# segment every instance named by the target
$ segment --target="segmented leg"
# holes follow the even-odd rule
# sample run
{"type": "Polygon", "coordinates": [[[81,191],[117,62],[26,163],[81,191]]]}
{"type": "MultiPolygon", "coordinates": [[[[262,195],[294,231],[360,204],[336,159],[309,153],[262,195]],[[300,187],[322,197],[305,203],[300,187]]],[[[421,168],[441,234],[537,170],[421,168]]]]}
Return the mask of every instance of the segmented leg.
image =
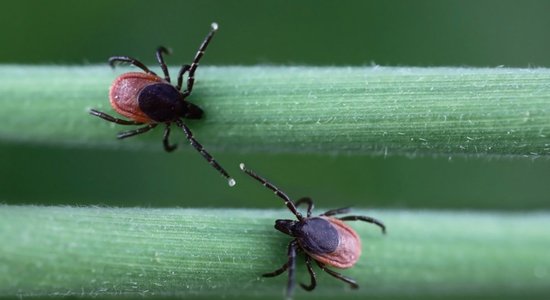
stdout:
{"type": "Polygon", "coordinates": [[[245,167],[244,163],[241,163],[240,166],[241,170],[242,170],[247,174],[261,183],[266,187],[271,190],[278,196],[284,200],[285,204],[289,209],[300,221],[304,219],[300,212],[298,212],[296,206],[284,192],[269,182],[264,178],[258,175],[245,167]]]}
{"type": "Polygon", "coordinates": [[[348,207],[344,208],[341,208],[330,210],[320,215],[323,216],[332,216],[337,214],[341,214],[348,213],[350,210],[350,208],[348,207]]]}
{"type": "Polygon", "coordinates": [[[302,283],[300,283],[301,287],[306,290],[308,291],[312,291],[316,286],[316,273],[313,271],[311,263],[311,257],[308,255],[306,255],[306,264],[308,271],[310,275],[310,285],[306,285],[302,283]]]}
{"type": "Polygon", "coordinates": [[[165,77],[164,79],[169,82],[170,82],[170,77],[167,66],[166,65],[164,61],[163,54],[170,54],[170,51],[166,48],[162,46],[161,46],[157,49],[156,53],[156,57],[159,64],[162,70],[165,77]]]}
{"type": "Polygon", "coordinates": [[[176,120],[176,124],[183,130],[188,140],[191,144],[208,162],[208,163],[224,176],[227,179],[230,186],[235,186],[235,180],[229,176],[229,175],[218,163],[204,148],[194,137],[190,129],[180,120],[176,120]]]}
{"type": "Polygon", "coordinates": [[[212,23],[211,27],[212,29],[203,41],[199,48],[191,65],[189,71],[187,82],[187,89],[183,93],[185,97],[189,95],[192,91],[194,83],[194,75],[196,70],[199,65],[200,60],[202,57],[207,47],[218,28],[218,26],[216,23],[212,23]]]}
{"type": "Polygon", "coordinates": [[[177,147],[177,144],[171,145],[169,141],[170,129],[170,123],[166,123],[166,125],[163,137],[163,142],[164,148],[166,152],[170,152],[174,151],[177,147]]]}
{"type": "Polygon", "coordinates": [[[266,277],[272,277],[277,276],[281,274],[288,269],[288,280],[287,284],[286,295],[287,299],[291,298],[293,293],[295,282],[295,276],[296,254],[298,245],[296,240],[292,240],[288,245],[287,249],[287,253],[288,261],[280,268],[273,272],[264,274],[261,276],[266,277]]]}
{"type": "Polygon", "coordinates": [[[117,138],[120,139],[122,139],[137,135],[144,133],[156,127],[158,125],[155,123],[151,124],[149,124],[143,127],[132,130],[121,132],[117,134],[117,138]]]}
{"type": "Polygon", "coordinates": [[[354,221],[358,220],[368,222],[376,225],[379,226],[384,234],[386,233],[386,229],[384,224],[380,221],[374,218],[366,216],[345,216],[345,217],[338,218],[343,221],[354,221]]]}
{"type": "Polygon", "coordinates": [[[324,271],[334,277],[347,283],[351,286],[352,289],[356,289],[359,287],[354,279],[350,278],[339,273],[329,269],[322,263],[318,261],[316,261],[317,265],[324,271]]]}
{"type": "Polygon", "coordinates": [[[308,218],[311,216],[314,205],[312,199],[309,197],[304,197],[302,198],[301,198],[295,202],[295,206],[298,207],[303,203],[304,203],[308,205],[307,212],[307,216],[308,218]]]}
{"type": "Polygon", "coordinates": [[[275,277],[285,272],[288,268],[289,266],[287,261],[281,268],[280,268],[272,272],[262,274],[262,277],[275,277]]]}
{"type": "MultiPolygon", "coordinates": [[[[290,263],[290,247],[291,247],[297,243],[296,240],[292,240],[289,244],[288,242],[287,251],[287,253],[289,257],[289,259],[283,266],[276,270],[272,272],[262,274],[262,277],[273,277],[278,276],[282,274],[287,270],[290,263]]],[[[294,257],[296,257],[296,253],[295,252],[294,257]]],[[[293,251],[296,252],[296,250],[293,251]]]]}
{"type": "MultiPolygon", "coordinates": [[[[180,69],[178,74],[177,81],[176,89],[180,91],[183,83],[183,75],[188,71],[191,66],[189,65],[183,65],[180,69]]],[[[188,92],[187,95],[189,94],[188,92]]]]}
{"type": "Polygon", "coordinates": [[[144,123],[139,122],[126,120],[117,118],[105,113],[98,111],[94,109],[90,109],[89,112],[90,114],[101,118],[107,121],[123,125],[141,125],[144,123]]]}
{"type": "Polygon", "coordinates": [[[157,75],[153,71],[149,70],[145,65],[138,60],[134,58],[126,56],[114,56],[109,58],[109,66],[114,67],[116,62],[119,62],[128,63],[137,67],[138,67],[147,73],[154,75],[157,75]]]}

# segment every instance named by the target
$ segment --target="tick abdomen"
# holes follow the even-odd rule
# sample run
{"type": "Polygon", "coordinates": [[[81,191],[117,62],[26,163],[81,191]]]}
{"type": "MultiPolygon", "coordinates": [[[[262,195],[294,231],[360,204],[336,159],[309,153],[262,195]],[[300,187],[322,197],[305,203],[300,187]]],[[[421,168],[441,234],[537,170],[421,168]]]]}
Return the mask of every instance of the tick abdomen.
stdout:
{"type": "Polygon", "coordinates": [[[299,243],[307,253],[315,259],[322,263],[339,268],[348,268],[353,266],[357,261],[361,254],[361,243],[358,235],[352,228],[337,218],[323,216],[308,219],[305,223],[313,222],[305,227],[304,234],[307,234],[307,238],[302,237],[298,239],[299,243]],[[319,230],[316,232],[311,232],[314,230],[319,230]]]}
{"type": "Polygon", "coordinates": [[[146,86],[164,81],[163,79],[157,76],[145,73],[134,72],[130,72],[122,75],[115,79],[110,89],[109,96],[112,107],[120,114],[138,122],[146,123],[150,123],[150,117],[145,114],[139,107],[136,102],[139,94],[146,86]]]}

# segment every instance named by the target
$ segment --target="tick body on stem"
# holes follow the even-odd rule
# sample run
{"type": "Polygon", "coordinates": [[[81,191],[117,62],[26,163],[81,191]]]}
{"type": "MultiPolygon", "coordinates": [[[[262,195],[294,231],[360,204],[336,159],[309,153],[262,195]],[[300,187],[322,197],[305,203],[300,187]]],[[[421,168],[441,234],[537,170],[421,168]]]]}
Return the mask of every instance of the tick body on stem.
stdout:
{"type": "Polygon", "coordinates": [[[293,213],[297,220],[282,219],[276,220],[275,225],[276,229],[295,238],[288,244],[287,251],[288,261],[280,268],[272,272],[263,274],[264,277],[274,277],[288,271],[288,281],[286,291],[287,299],[292,297],[295,281],[295,270],[297,253],[304,252],[306,266],[311,279],[309,285],[301,283],[300,286],[307,291],[313,290],[317,286],[316,274],[313,269],[311,260],[315,261],[319,268],[334,277],[347,283],[353,288],[359,288],[354,280],[328,268],[328,266],[344,269],[352,267],[360,257],[361,251],[361,240],[355,231],[342,221],[354,221],[359,220],[378,225],[385,234],[385,225],[380,221],[368,216],[346,216],[338,218],[334,215],[349,213],[350,208],[343,208],[330,210],[318,216],[311,217],[313,206],[313,200],[305,196],[294,203],[285,193],[262,177],[248,169],[241,163],[240,168],[247,174],[258,181],[271,190],[279,197],[283,199],[288,209],[293,213]],[[307,204],[307,214],[305,218],[296,208],[302,204],[307,204]]]}
{"type": "Polygon", "coordinates": [[[141,69],[146,73],[138,72],[131,72],[123,74],[114,80],[109,92],[110,104],[117,112],[130,120],[120,119],[94,109],[89,110],[91,114],[113,123],[124,125],[146,125],[136,129],[121,132],[116,136],[121,139],[141,134],[150,130],[161,124],[165,125],[163,140],[164,149],[169,153],[177,148],[169,142],[170,127],[174,122],[177,127],[181,128],[190,144],[219,172],[227,179],[230,186],[236,185],[234,181],[228,174],[194,137],[192,132],[181,119],[200,119],[204,112],[197,106],[185,100],[193,90],[195,72],[207,47],[218,28],[217,23],[212,23],[211,30],[200,46],[194,59],[190,65],[183,65],[178,74],[176,85],[172,85],[168,69],[164,61],[163,55],[170,52],[164,47],[159,47],[156,52],[156,57],[165,77],[160,77],[135,58],[124,56],[114,56],[109,59],[109,63],[113,68],[116,63],[128,63],[141,69]],[[187,74],[186,88],[182,92],[183,78],[187,74]]]}

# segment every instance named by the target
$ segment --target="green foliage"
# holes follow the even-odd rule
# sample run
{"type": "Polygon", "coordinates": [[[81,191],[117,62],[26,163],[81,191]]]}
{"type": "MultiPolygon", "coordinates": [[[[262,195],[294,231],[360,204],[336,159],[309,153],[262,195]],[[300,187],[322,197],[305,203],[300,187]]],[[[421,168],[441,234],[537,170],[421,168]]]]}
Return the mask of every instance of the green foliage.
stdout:
{"type": "MultiPolygon", "coordinates": [[[[286,152],[297,153],[441,155],[451,157],[457,155],[484,155],[544,157],[550,154],[548,145],[550,133],[550,106],[546,100],[550,97],[550,71],[542,69],[385,68],[379,67],[333,68],[291,67],[205,67],[201,69],[201,83],[190,100],[200,105],[208,113],[202,122],[190,122],[203,142],[212,148],[235,152],[286,152]]],[[[45,143],[76,145],[120,145],[112,137],[120,128],[109,130],[113,125],[84,115],[86,108],[95,108],[111,111],[106,100],[106,89],[113,74],[103,67],[38,67],[4,66],[0,71],[0,92],[6,96],[0,103],[3,108],[0,114],[5,126],[0,129],[0,136],[4,140],[33,141],[45,143]],[[26,109],[25,114],[18,113],[22,109],[26,109]]],[[[158,146],[157,138],[150,135],[132,141],[132,146],[158,146]]]]}
{"type": "MultiPolygon", "coordinates": [[[[282,292],[287,276],[262,279],[259,274],[271,271],[285,263],[288,238],[272,229],[273,219],[291,217],[287,210],[155,209],[126,208],[122,209],[95,207],[82,208],[68,207],[0,206],[0,235],[5,242],[0,245],[0,295],[71,295],[94,296],[119,295],[167,296],[212,295],[222,296],[277,295],[282,292]]],[[[384,237],[378,228],[367,223],[350,222],[363,239],[363,255],[355,267],[341,272],[358,280],[361,288],[355,291],[319,270],[319,287],[314,296],[324,298],[337,296],[342,298],[373,297],[403,297],[441,295],[471,297],[488,297],[497,294],[533,296],[549,293],[548,274],[550,259],[546,252],[550,244],[546,230],[550,225],[550,216],[546,213],[492,213],[388,210],[376,211],[356,210],[355,214],[371,215],[381,219],[388,225],[388,234],[384,237]]],[[[308,278],[301,259],[298,280],[306,282],[308,278]]],[[[305,296],[307,292],[298,290],[297,295],[305,296]]]]}

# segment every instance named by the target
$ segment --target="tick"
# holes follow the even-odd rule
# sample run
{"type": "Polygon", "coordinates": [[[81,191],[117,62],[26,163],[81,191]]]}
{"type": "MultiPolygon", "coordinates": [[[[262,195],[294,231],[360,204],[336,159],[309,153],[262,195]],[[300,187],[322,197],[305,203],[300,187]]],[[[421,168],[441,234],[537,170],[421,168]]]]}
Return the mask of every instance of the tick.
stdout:
{"type": "Polygon", "coordinates": [[[170,127],[174,122],[177,127],[181,128],[190,144],[219,172],[227,179],[230,186],[235,186],[235,181],[229,175],[194,137],[191,131],[182,119],[200,119],[203,115],[202,109],[185,99],[192,93],[195,77],[195,72],[207,47],[218,28],[217,23],[212,23],[210,31],[200,46],[191,64],[182,66],[179,71],[176,85],[172,85],[168,69],[164,61],[163,55],[170,52],[164,47],[159,47],[156,52],[156,57],[164,75],[164,79],[148,68],[141,62],[134,58],[126,56],[114,56],[108,59],[112,68],[117,63],[128,63],[141,69],[146,73],[136,72],[125,73],[115,79],[110,88],[109,95],[111,106],[121,115],[131,120],[120,119],[94,109],[89,110],[91,114],[113,123],[124,125],[146,125],[136,129],[120,132],[116,137],[122,139],[145,133],[161,124],[165,125],[163,140],[164,149],[168,152],[175,150],[177,146],[169,143],[170,127]],[[183,76],[187,74],[186,88],[182,92],[183,76]]]}
{"type": "Polygon", "coordinates": [[[305,197],[293,202],[285,193],[262,177],[247,169],[241,162],[240,167],[244,172],[264,185],[278,196],[283,199],[288,209],[293,213],[297,220],[281,219],[275,221],[275,228],[283,233],[295,238],[288,244],[287,251],[288,261],[280,268],[272,272],[263,274],[262,277],[274,277],[288,271],[288,281],[286,291],[287,298],[291,298],[294,290],[295,278],[296,257],[299,252],[305,253],[305,263],[310,276],[310,285],[299,283],[301,287],[309,292],[317,286],[316,274],[313,269],[311,260],[315,261],[319,268],[330,275],[347,283],[354,289],[358,288],[356,281],[328,268],[328,266],[343,269],[352,267],[360,257],[361,251],[361,242],[357,233],[342,221],[354,221],[359,220],[378,225],[385,234],[385,225],[380,221],[374,218],[366,216],[347,216],[336,218],[335,215],[348,213],[351,209],[345,208],[330,210],[318,216],[311,216],[314,205],[311,198],[305,197]],[[307,204],[307,214],[305,218],[296,208],[302,204],[307,204]]]}

